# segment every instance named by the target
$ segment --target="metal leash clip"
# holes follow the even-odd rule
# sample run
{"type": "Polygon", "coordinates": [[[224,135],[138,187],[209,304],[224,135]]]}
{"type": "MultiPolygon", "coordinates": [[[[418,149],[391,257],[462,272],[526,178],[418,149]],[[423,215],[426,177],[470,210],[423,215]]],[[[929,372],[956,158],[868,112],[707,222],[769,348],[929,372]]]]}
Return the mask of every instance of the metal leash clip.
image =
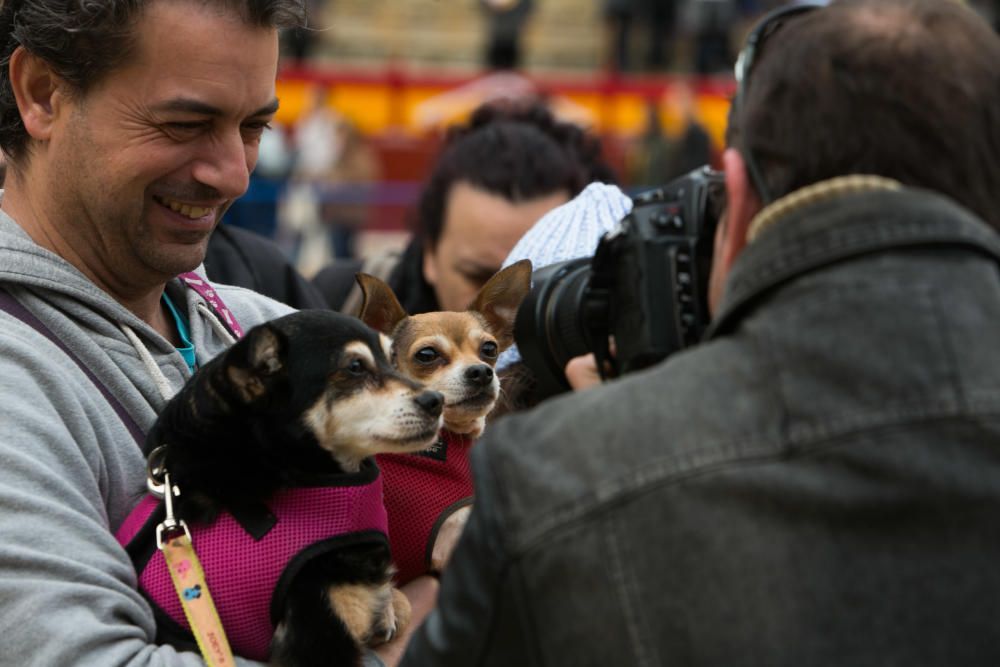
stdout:
{"type": "Polygon", "coordinates": [[[182,531],[191,542],[191,534],[186,522],[176,517],[173,505],[174,498],[180,495],[180,489],[171,483],[170,476],[165,467],[166,446],[160,446],[151,452],[147,461],[147,489],[155,496],[163,499],[165,506],[165,519],[156,527],[156,544],[159,549],[163,550],[168,539],[182,531]]]}
{"type": "Polygon", "coordinates": [[[158,498],[163,499],[165,487],[164,480],[164,476],[166,472],[165,466],[166,446],[159,446],[150,453],[147,459],[147,488],[150,493],[158,498]]]}

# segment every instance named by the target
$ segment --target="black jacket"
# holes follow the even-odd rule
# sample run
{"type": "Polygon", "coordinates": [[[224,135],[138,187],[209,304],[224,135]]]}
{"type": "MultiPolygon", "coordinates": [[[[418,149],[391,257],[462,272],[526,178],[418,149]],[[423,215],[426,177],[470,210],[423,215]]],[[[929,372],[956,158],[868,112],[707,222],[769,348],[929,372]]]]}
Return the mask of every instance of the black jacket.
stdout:
{"type": "Polygon", "coordinates": [[[327,308],[327,304],[321,293],[301,275],[297,271],[280,248],[274,242],[253,232],[234,226],[219,224],[210,239],[204,265],[209,281],[244,287],[265,295],[298,309],[327,308]]]}
{"type": "Polygon", "coordinates": [[[433,287],[424,279],[422,246],[418,240],[412,240],[402,253],[392,251],[390,259],[394,264],[390,270],[385,271],[386,276],[378,275],[383,272],[370,269],[373,264],[380,264],[387,259],[384,255],[366,260],[338,260],[318,272],[311,281],[333,309],[342,311],[349,294],[356,287],[355,274],[360,271],[370,273],[383,279],[393,290],[407,314],[416,314],[440,310],[433,287]]]}

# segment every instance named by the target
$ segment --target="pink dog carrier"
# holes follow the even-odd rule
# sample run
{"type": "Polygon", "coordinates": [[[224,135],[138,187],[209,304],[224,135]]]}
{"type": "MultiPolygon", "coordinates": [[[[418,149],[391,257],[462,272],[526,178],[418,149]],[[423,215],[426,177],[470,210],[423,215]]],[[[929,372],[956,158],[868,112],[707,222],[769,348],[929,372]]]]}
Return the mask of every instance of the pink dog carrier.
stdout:
{"type": "Polygon", "coordinates": [[[433,450],[412,454],[379,454],[376,459],[386,481],[385,505],[388,516],[389,538],[393,561],[398,568],[397,583],[401,585],[429,571],[432,543],[442,519],[447,517],[453,510],[472,503],[473,487],[469,456],[474,439],[442,429],[440,440],[433,450]]]}
{"type": "MultiPolygon", "coordinates": [[[[367,459],[359,473],[328,476],[322,485],[279,490],[267,503],[261,516],[251,523],[241,516],[239,521],[230,513],[222,513],[212,524],[189,524],[193,543],[224,628],[236,655],[260,661],[268,659],[270,642],[276,626],[275,613],[282,608],[282,599],[292,578],[307,561],[345,545],[366,541],[386,542],[387,520],[382,494],[382,479],[375,464],[367,459]]],[[[139,574],[139,588],[153,605],[161,641],[183,648],[193,646],[193,637],[162,555],[155,546],[155,527],[164,519],[163,501],[148,494],[122,524],[115,537],[126,547],[139,574]]]]}

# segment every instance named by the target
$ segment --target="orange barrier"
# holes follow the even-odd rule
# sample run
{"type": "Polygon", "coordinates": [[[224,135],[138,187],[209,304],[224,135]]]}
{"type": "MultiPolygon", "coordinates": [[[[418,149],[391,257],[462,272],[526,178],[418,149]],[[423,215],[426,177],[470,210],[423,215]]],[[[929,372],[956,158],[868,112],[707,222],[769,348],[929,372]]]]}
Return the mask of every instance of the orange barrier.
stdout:
{"type": "MultiPolygon", "coordinates": [[[[391,66],[378,71],[354,71],[337,69],[295,68],[283,70],[278,81],[278,95],[282,103],[278,121],[293,125],[316,86],[328,88],[328,103],[351,120],[367,135],[402,133],[411,136],[425,134],[446,124],[462,120],[476,103],[495,91],[488,87],[478,90],[474,87],[486,77],[439,74],[415,74],[391,66]]],[[[668,133],[678,133],[684,123],[680,100],[673,93],[683,86],[693,92],[693,115],[709,132],[717,148],[721,148],[730,98],[734,87],[731,77],[693,79],[669,76],[629,78],[606,75],[566,76],[532,76],[523,78],[572,117],[602,135],[634,136],[643,129],[648,101],[658,101],[662,123],[668,133]]]]}
{"type": "Polygon", "coordinates": [[[547,97],[557,114],[578,122],[601,136],[606,161],[623,176],[630,141],[642,131],[650,101],[657,102],[662,125],[668,134],[679,134],[685,125],[684,106],[711,134],[716,154],[721,151],[728,104],[734,87],[731,78],[697,79],[664,76],[660,77],[624,78],[602,75],[567,77],[498,78],[436,74],[414,74],[392,67],[373,72],[351,71],[336,69],[285,69],[276,83],[281,106],[276,120],[291,128],[313,99],[318,86],[326,89],[325,102],[349,119],[367,136],[378,155],[383,170],[372,201],[369,229],[399,230],[408,228],[408,218],[426,174],[440,146],[441,128],[462,121],[484,98],[506,87],[530,85],[547,97]]]}

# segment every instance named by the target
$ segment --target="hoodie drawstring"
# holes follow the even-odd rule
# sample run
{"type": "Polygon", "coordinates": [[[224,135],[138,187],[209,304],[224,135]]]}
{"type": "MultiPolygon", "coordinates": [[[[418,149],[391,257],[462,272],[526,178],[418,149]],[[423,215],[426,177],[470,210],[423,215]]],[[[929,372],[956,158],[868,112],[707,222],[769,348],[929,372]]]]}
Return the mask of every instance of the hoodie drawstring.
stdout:
{"type": "Polygon", "coordinates": [[[204,303],[199,301],[196,306],[198,311],[205,317],[219,337],[229,346],[236,342],[236,339],[230,331],[219,319],[216,314],[204,303]]]}
{"type": "Polygon", "coordinates": [[[143,363],[147,371],[153,379],[156,386],[160,393],[162,398],[166,401],[170,400],[177,391],[171,384],[147,348],[142,342],[136,333],[128,326],[119,322],[119,327],[130,341],[143,363]]]}

